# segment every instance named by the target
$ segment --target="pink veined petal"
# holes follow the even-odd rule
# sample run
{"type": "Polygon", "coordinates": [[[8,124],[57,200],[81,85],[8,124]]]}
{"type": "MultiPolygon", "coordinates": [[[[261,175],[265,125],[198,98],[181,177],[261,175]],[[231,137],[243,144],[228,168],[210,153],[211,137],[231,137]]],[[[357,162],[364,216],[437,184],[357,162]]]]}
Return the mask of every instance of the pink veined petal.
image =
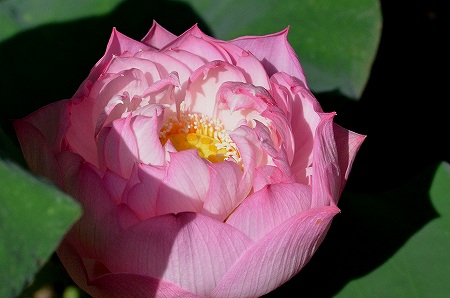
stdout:
{"type": "Polygon", "coordinates": [[[144,115],[148,115],[150,110],[154,109],[150,104],[159,104],[161,109],[165,108],[166,113],[169,112],[166,116],[170,116],[172,111],[176,111],[176,108],[179,103],[175,97],[176,91],[175,93],[176,86],[178,89],[178,93],[180,94],[181,87],[178,76],[177,72],[172,72],[166,77],[152,84],[146,89],[142,95],[143,101],[140,108],[139,108],[133,112],[133,115],[140,114],[144,115]]]}
{"type": "Polygon", "coordinates": [[[232,226],[242,231],[254,241],[258,241],[268,233],[286,220],[299,213],[310,208],[311,200],[311,188],[306,185],[291,183],[288,184],[280,183],[268,185],[247,197],[231,215],[226,222],[232,226]]]}
{"type": "Polygon", "coordinates": [[[144,51],[137,54],[136,55],[137,58],[148,60],[153,62],[157,67],[160,74],[161,78],[166,77],[172,72],[176,72],[179,76],[180,82],[183,85],[188,79],[191,74],[191,70],[187,67],[185,63],[163,52],[148,51],[144,51]]]}
{"type": "Polygon", "coordinates": [[[135,69],[139,69],[143,73],[146,80],[148,84],[150,84],[160,80],[161,78],[160,74],[156,66],[153,62],[146,59],[142,59],[137,57],[122,57],[118,56],[113,58],[109,66],[105,72],[108,73],[121,73],[126,70],[135,69]]]}
{"type": "Polygon", "coordinates": [[[339,193],[339,197],[335,199],[336,203],[337,203],[349,176],[352,166],[354,160],[358,151],[366,137],[366,136],[347,130],[336,124],[334,124],[334,133],[337,149],[339,160],[340,173],[344,173],[344,175],[341,175],[341,189],[339,193]]]}
{"type": "Polygon", "coordinates": [[[238,164],[232,161],[224,161],[224,162],[212,164],[209,165],[210,179],[210,184],[201,213],[223,222],[225,219],[247,195],[240,190],[240,183],[243,174],[238,164]]]}
{"type": "Polygon", "coordinates": [[[286,144],[283,143],[276,149],[273,142],[273,138],[271,138],[271,131],[264,125],[258,121],[255,121],[256,123],[254,130],[259,139],[261,148],[270,158],[267,163],[268,165],[274,164],[280,169],[285,177],[292,177],[292,175],[290,167],[290,163],[288,159],[285,147],[286,144]]]}
{"type": "Polygon", "coordinates": [[[222,84],[229,81],[245,82],[245,78],[239,69],[232,65],[222,61],[215,61],[208,63],[195,71],[191,76],[188,83],[185,102],[186,102],[186,106],[189,110],[191,112],[202,114],[217,118],[214,113],[216,110],[216,100],[215,96],[222,84]]]}
{"type": "Polygon", "coordinates": [[[175,95],[177,102],[181,102],[184,99],[187,82],[192,72],[184,63],[163,52],[144,51],[137,54],[136,57],[149,60],[155,63],[162,78],[169,77],[171,73],[175,73],[178,75],[179,81],[177,84],[180,88],[175,91],[175,95]]]}
{"type": "Polygon", "coordinates": [[[174,284],[190,292],[206,296],[212,291],[228,270],[253,243],[244,234],[228,225],[198,213],[183,212],[178,214],[168,214],[151,218],[132,227],[119,239],[113,244],[110,256],[106,258],[105,265],[113,272],[124,272],[138,274],[160,279],[174,284]],[[118,263],[116,259],[122,260],[118,263]]]}
{"type": "Polygon", "coordinates": [[[106,185],[100,176],[97,169],[88,163],[82,163],[74,177],[73,185],[68,188],[71,194],[81,202],[83,209],[83,215],[67,234],[66,237],[77,250],[78,252],[87,257],[94,258],[102,258],[111,244],[122,230],[137,222],[136,216],[123,204],[116,205],[108,190],[106,185]]]}
{"type": "Polygon", "coordinates": [[[159,132],[161,127],[162,117],[158,117],[156,110],[153,115],[149,115],[149,117],[139,115],[132,118],[131,123],[132,128],[134,133],[137,144],[138,156],[138,160],[143,163],[151,165],[162,166],[165,162],[165,153],[159,139],[159,132]]]}
{"type": "MultiPolygon", "coordinates": [[[[286,108],[291,109],[292,116],[291,121],[292,132],[295,140],[295,149],[294,156],[291,167],[298,183],[308,184],[308,179],[306,169],[312,164],[312,153],[314,141],[314,134],[317,126],[321,121],[318,113],[324,112],[312,93],[303,82],[284,73],[278,73],[271,77],[271,80],[279,86],[283,86],[292,96],[292,104],[286,103],[286,108]]],[[[279,104],[282,100],[283,96],[274,96],[279,104]]]]}
{"type": "Polygon", "coordinates": [[[321,243],[327,232],[332,219],[340,210],[334,206],[324,206],[324,207],[309,209],[289,219],[274,229],[258,242],[253,245],[227,273],[211,294],[212,297],[259,297],[269,292],[278,287],[294,276],[310,259],[321,243]]]}
{"type": "Polygon", "coordinates": [[[115,27],[114,27],[108,43],[106,51],[102,58],[99,60],[91,70],[87,78],[83,82],[78,89],[74,96],[74,97],[78,97],[87,96],[89,87],[93,82],[99,78],[100,74],[104,72],[105,68],[107,67],[111,60],[115,56],[119,56],[125,52],[129,52],[133,54],[143,50],[147,50],[150,48],[143,43],[130,38],[124,35],[117,31],[115,27]]]}
{"type": "Polygon", "coordinates": [[[194,71],[208,62],[206,59],[190,52],[184,50],[178,49],[168,48],[170,49],[165,50],[164,53],[169,56],[181,62],[187,66],[192,73],[194,71]]]}
{"type": "Polygon", "coordinates": [[[258,191],[267,185],[271,184],[282,183],[292,183],[292,177],[286,177],[282,171],[276,166],[266,165],[267,166],[262,166],[255,169],[255,173],[253,186],[254,192],[258,191]]]}
{"type": "Polygon", "coordinates": [[[128,117],[115,120],[109,126],[102,129],[99,134],[97,139],[100,168],[105,169],[107,168],[126,179],[130,177],[133,167],[139,156],[138,146],[136,138],[131,126],[132,118],[130,114],[128,117]]]}
{"type": "Polygon", "coordinates": [[[70,150],[80,155],[88,162],[94,165],[99,166],[95,137],[95,121],[93,118],[92,107],[90,98],[86,98],[80,102],[76,103],[72,101],[69,108],[71,115],[71,119],[69,123],[69,127],[65,136],[66,141],[70,150]]]}
{"type": "Polygon", "coordinates": [[[249,52],[242,51],[242,55],[236,59],[236,66],[240,68],[244,74],[247,82],[253,84],[254,86],[258,86],[264,88],[268,90],[270,89],[269,78],[261,62],[249,52]]]}
{"type": "Polygon", "coordinates": [[[13,125],[19,138],[21,138],[20,132],[18,130],[23,122],[27,122],[38,129],[44,138],[47,145],[52,152],[57,152],[61,150],[63,139],[68,127],[68,123],[69,111],[68,113],[69,100],[62,100],[47,105],[32,113],[25,118],[14,120],[13,125]]]}
{"type": "Polygon", "coordinates": [[[78,183],[75,182],[78,177],[81,165],[86,162],[83,157],[77,154],[67,150],[60,152],[56,155],[57,160],[61,173],[62,181],[63,179],[61,188],[66,192],[75,197],[78,193],[79,188],[78,183]]]}
{"type": "Polygon", "coordinates": [[[322,113],[320,115],[322,119],[317,128],[315,138],[313,153],[312,182],[312,207],[326,206],[337,201],[340,195],[342,187],[341,183],[343,179],[341,176],[345,174],[340,171],[338,155],[333,128],[333,119],[336,113],[322,113]]]}
{"type": "Polygon", "coordinates": [[[172,283],[143,275],[124,273],[109,273],[101,276],[90,283],[90,288],[96,287],[92,291],[93,297],[104,298],[146,298],[150,297],[161,298],[171,298],[175,297],[192,298],[207,298],[204,296],[195,294],[184,289],[172,283]]]}
{"type": "Polygon", "coordinates": [[[210,180],[208,167],[205,161],[198,156],[197,150],[192,149],[179,152],[170,153],[171,157],[167,169],[166,175],[161,186],[155,211],[159,215],[169,213],[176,213],[186,211],[200,212],[202,208],[204,199],[209,186],[210,180]]]}
{"type": "Polygon", "coordinates": [[[107,169],[103,177],[103,180],[107,189],[115,203],[118,204],[123,203],[123,194],[128,183],[128,180],[117,174],[107,169]]]}
{"type": "Polygon", "coordinates": [[[44,136],[35,126],[24,120],[15,120],[14,125],[22,151],[24,157],[30,170],[34,173],[48,179],[57,185],[61,187],[63,184],[62,174],[55,156],[52,151],[44,136]]]}
{"type": "Polygon", "coordinates": [[[177,38],[177,36],[167,30],[160,25],[154,20],[153,21],[152,26],[148,32],[141,41],[141,42],[158,50],[162,48],[177,38]]]}
{"type": "Polygon", "coordinates": [[[141,221],[157,215],[156,211],[157,209],[157,202],[159,194],[159,189],[166,172],[165,168],[145,165],[140,163],[137,168],[138,172],[139,182],[137,183],[128,190],[125,196],[126,203],[130,208],[138,216],[141,221]]]}
{"type": "Polygon", "coordinates": [[[163,50],[171,49],[182,50],[192,53],[203,58],[210,62],[215,60],[224,61],[230,63],[234,62],[230,56],[229,52],[215,43],[216,40],[206,35],[196,26],[195,26],[185,32],[170,44],[166,46],[163,50]]]}
{"type": "Polygon", "coordinates": [[[306,84],[306,80],[304,73],[297,56],[291,45],[288,42],[287,37],[289,28],[287,28],[277,33],[261,36],[245,36],[234,39],[229,42],[238,46],[254,55],[258,60],[262,62],[267,73],[270,76],[278,72],[285,72],[294,77],[298,78],[306,84]]]}
{"type": "Polygon", "coordinates": [[[227,81],[222,84],[217,92],[217,99],[220,109],[227,109],[232,111],[243,110],[253,110],[259,114],[263,112],[268,106],[274,104],[268,91],[262,87],[258,87],[248,83],[233,81],[227,81]]]}

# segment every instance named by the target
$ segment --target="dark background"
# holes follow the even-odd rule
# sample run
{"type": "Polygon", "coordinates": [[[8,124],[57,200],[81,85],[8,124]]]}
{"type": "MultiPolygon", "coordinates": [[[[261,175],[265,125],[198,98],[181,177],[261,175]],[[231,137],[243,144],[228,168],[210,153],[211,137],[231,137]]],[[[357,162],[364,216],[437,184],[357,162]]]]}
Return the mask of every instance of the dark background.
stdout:
{"type": "MultiPolygon", "coordinates": [[[[338,111],[336,122],[346,128],[368,136],[357,155],[349,180],[339,205],[342,211],[335,219],[326,238],[312,259],[298,275],[265,297],[332,297],[350,281],[371,272],[391,257],[418,229],[437,216],[429,200],[428,191],[436,166],[442,161],[450,161],[448,111],[448,66],[449,12],[443,1],[404,1],[382,0],[383,29],[379,48],[366,89],[359,101],[349,100],[336,94],[316,94],[325,111],[338,111]],[[415,185],[414,191],[409,188],[410,183],[415,185]]],[[[142,19],[156,20],[174,34],[180,34],[196,22],[208,34],[208,29],[199,17],[187,6],[165,1],[153,1],[129,0],[107,17],[86,19],[65,24],[47,25],[20,34],[0,45],[0,57],[8,57],[9,62],[0,77],[0,85],[4,96],[0,113],[1,124],[6,133],[14,139],[10,120],[23,117],[49,102],[71,97],[93,65],[103,54],[107,40],[97,36],[109,36],[112,23],[132,38],[139,39],[147,33],[148,27],[142,25],[142,19]],[[47,50],[50,46],[56,51],[64,52],[76,49],[76,53],[59,57],[47,50]],[[136,7],[142,7],[141,17],[136,17],[136,7]],[[66,70],[63,76],[54,72],[62,67],[66,70]],[[26,105],[14,97],[30,99],[26,105]],[[51,91],[46,79],[52,78],[51,91]]],[[[52,279],[58,291],[72,283],[54,255],[38,278],[39,283],[28,290],[28,292],[52,279]]],[[[19,162],[24,161],[11,150],[0,149],[0,156],[12,157],[19,162]]],[[[17,146],[15,138],[13,146],[17,146]]]]}

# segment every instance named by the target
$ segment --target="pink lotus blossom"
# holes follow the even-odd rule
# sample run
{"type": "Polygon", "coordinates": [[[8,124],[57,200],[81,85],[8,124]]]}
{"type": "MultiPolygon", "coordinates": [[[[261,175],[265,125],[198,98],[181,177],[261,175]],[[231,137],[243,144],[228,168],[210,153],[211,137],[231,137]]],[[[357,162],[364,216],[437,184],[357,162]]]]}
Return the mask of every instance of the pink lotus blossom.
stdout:
{"type": "Polygon", "coordinates": [[[72,98],[53,103],[13,123],[30,170],[49,179],[80,202],[84,211],[83,216],[66,235],[57,250],[58,256],[77,285],[94,297],[258,297],[270,292],[293,277],[310,259],[324,238],[334,216],[341,211],[336,206],[347,180],[356,154],[365,137],[341,127],[333,122],[335,113],[325,113],[309,89],[299,60],[287,40],[288,30],[264,36],[244,36],[227,42],[205,35],[196,25],[177,37],[154,22],[148,34],[139,42],[113,30],[105,54],[97,63],[72,98]]]}

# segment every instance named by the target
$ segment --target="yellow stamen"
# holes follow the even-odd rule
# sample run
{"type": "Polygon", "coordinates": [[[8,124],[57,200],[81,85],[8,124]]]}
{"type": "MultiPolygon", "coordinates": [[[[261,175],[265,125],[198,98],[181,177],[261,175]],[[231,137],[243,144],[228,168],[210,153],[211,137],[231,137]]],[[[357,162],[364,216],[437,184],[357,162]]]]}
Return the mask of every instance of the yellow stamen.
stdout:
{"type": "Polygon", "coordinates": [[[193,114],[182,114],[179,119],[173,118],[164,124],[160,132],[160,142],[164,145],[169,139],[175,148],[179,151],[196,148],[200,157],[205,158],[214,163],[223,161],[231,158],[239,163],[241,162],[239,153],[236,146],[225,130],[220,120],[216,119],[211,119],[205,115],[193,114]]]}

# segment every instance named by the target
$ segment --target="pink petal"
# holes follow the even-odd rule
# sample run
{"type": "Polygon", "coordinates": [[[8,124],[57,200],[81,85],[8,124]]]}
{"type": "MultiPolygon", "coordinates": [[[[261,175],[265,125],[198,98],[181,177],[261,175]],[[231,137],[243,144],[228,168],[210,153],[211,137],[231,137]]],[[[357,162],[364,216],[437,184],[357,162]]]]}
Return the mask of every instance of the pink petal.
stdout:
{"type": "Polygon", "coordinates": [[[132,186],[125,196],[125,202],[136,214],[141,220],[145,220],[149,218],[157,215],[157,202],[159,194],[159,189],[166,172],[165,168],[144,165],[140,164],[138,167],[138,172],[139,182],[132,186]]]}
{"type": "Polygon", "coordinates": [[[313,152],[312,180],[311,184],[313,189],[312,202],[312,207],[317,207],[330,205],[332,202],[336,202],[340,195],[342,188],[342,179],[341,176],[345,174],[340,172],[339,159],[336,144],[334,140],[333,119],[336,113],[322,113],[320,115],[322,119],[318,126],[316,131],[313,152]]]}
{"type": "Polygon", "coordinates": [[[68,151],[62,151],[56,155],[57,160],[61,173],[62,181],[63,179],[62,189],[74,197],[78,194],[78,187],[77,183],[74,183],[78,177],[81,165],[87,162],[82,157],[75,153],[68,151]]]}
{"type": "MultiPolygon", "coordinates": [[[[215,60],[229,62],[227,63],[232,63],[232,60],[227,51],[217,45],[216,43],[207,41],[212,37],[208,37],[201,32],[196,26],[193,31],[192,28],[184,33],[176,40],[171,44],[169,46],[174,49],[179,50],[183,50],[194,54],[205,59],[210,62],[215,60]],[[202,39],[202,36],[207,37],[202,39]]],[[[214,39],[211,40],[215,41],[214,39]]]]}
{"type": "Polygon", "coordinates": [[[134,133],[136,142],[137,142],[138,158],[139,161],[150,165],[162,166],[165,161],[165,153],[159,139],[159,132],[161,127],[162,117],[158,117],[158,111],[155,110],[153,115],[143,116],[136,116],[132,118],[131,123],[132,129],[134,133]]]}
{"type": "Polygon", "coordinates": [[[219,102],[220,109],[227,109],[232,111],[245,110],[253,110],[259,114],[263,112],[267,108],[268,104],[273,104],[273,103],[267,90],[261,87],[257,87],[251,84],[233,81],[227,81],[221,84],[217,92],[217,99],[219,102]]]}
{"type": "Polygon", "coordinates": [[[125,70],[138,69],[143,73],[146,80],[149,84],[160,80],[161,78],[160,74],[156,66],[153,62],[148,60],[135,57],[122,57],[118,56],[113,58],[110,65],[105,72],[108,73],[121,73],[125,71],[125,70]]]}
{"type": "Polygon", "coordinates": [[[214,61],[204,65],[193,73],[190,78],[190,82],[187,87],[186,97],[185,101],[189,111],[207,115],[211,117],[217,117],[214,114],[216,103],[215,95],[223,83],[228,81],[245,82],[245,78],[239,69],[232,65],[222,61],[214,61]]]}
{"type": "Polygon", "coordinates": [[[166,175],[161,186],[158,198],[156,214],[176,213],[186,211],[200,212],[202,208],[204,198],[209,187],[210,180],[208,167],[204,160],[197,155],[197,150],[192,149],[170,154],[171,156],[166,175]]]}
{"type": "MultiPolygon", "coordinates": [[[[268,128],[258,121],[255,121],[256,123],[254,130],[259,139],[261,148],[270,158],[267,164],[274,164],[282,171],[283,175],[287,178],[292,176],[291,171],[290,165],[285,148],[285,144],[283,142],[281,148],[275,148],[271,136],[271,132],[268,128]]],[[[286,141],[287,145],[291,142],[286,141]]],[[[285,128],[288,129],[288,127],[285,128]]]]}
{"type": "Polygon", "coordinates": [[[284,183],[292,183],[294,182],[291,177],[287,177],[278,167],[274,166],[266,165],[267,166],[262,166],[255,169],[255,173],[253,185],[254,192],[258,191],[264,187],[269,184],[284,183]]]}
{"type": "Polygon", "coordinates": [[[122,199],[126,186],[127,188],[128,180],[117,174],[107,169],[103,177],[103,180],[107,189],[115,203],[118,204],[122,203],[122,199]]]}
{"type": "Polygon", "coordinates": [[[171,73],[175,73],[178,75],[179,81],[177,84],[180,88],[176,90],[175,95],[177,102],[181,102],[184,99],[187,82],[192,71],[187,67],[185,63],[176,59],[171,56],[164,53],[165,52],[144,51],[137,54],[136,57],[149,60],[155,63],[162,78],[169,77],[171,73]]]}
{"type": "Polygon", "coordinates": [[[177,38],[178,37],[161,26],[160,26],[154,19],[151,27],[149,31],[142,40],[142,43],[155,48],[160,49],[177,38]]]}
{"type": "Polygon", "coordinates": [[[240,205],[230,216],[227,220],[227,223],[242,231],[254,241],[258,241],[280,224],[295,215],[310,208],[311,200],[311,187],[299,184],[287,184],[281,183],[268,185],[246,198],[240,205]]]}
{"type": "Polygon", "coordinates": [[[358,134],[343,128],[335,123],[334,126],[334,134],[339,158],[339,162],[340,172],[345,174],[341,176],[341,189],[339,194],[341,194],[344,187],[346,183],[352,167],[352,165],[358,151],[366,137],[365,135],[358,134]]]}
{"type": "Polygon", "coordinates": [[[224,161],[224,162],[212,164],[209,165],[210,177],[211,182],[208,190],[202,212],[201,213],[216,219],[220,221],[224,221],[226,217],[230,214],[245,197],[246,195],[240,188],[240,183],[243,174],[238,164],[232,161],[224,161]]]}
{"type": "Polygon", "coordinates": [[[150,48],[143,43],[134,40],[120,33],[113,27],[112,33],[109,40],[105,54],[103,56],[95,65],[91,70],[87,78],[83,82],[73,97],[78,97],[87,96],[87,92],[92,82],[96,81],[114,56],[119,56],[125,52],[136,53],[143,50],[147,50],[150,48]]]}
{"type": "Polygon", "coordinates": [[[16,129],[19,139],[24,139],[17,130],[20,130],[22,123],[26,122],[32,125],[41,133],[45,140],[45,141],[52,152],[57,152],[61,150],[63,139],[68,127],[69,112],[68,107],[70,104],[69,100],[61,100],[45,106],[34,112],[22,119],[13,121],[14,128],[16,129]]]}
{"type": "Polygon", "coordinates": [[[230,41],[230,43],[234,44],[251,53],[260,61],[262,62],[267,73],[270,76],[278,72],[284,72],[292,76],[297,78],[306,83],[306,79],[304,73],[297,56],[287,39],[289,27],[284,30],[273,34],[262,36],[248,36],[240,37],[230,41]]]}
{"type": "Polygon", "coordinates": [[[274,90],[282,91],[284,89],[291,96],[285,97],[283,93],[275,97],[279,106],[285,106],[286,111],[291,111],[291,115],[286,116],[291,119],[292,132],[295,142],[295,151],[291,167],[297,182],[301,183],[308,184],[308,179],[306,169],[311,165],[314,140],[314,135],[316,128],[320,121],[318,113],[322,113],[322,109],[310,90],[299,80],[284,74],[276,74],[270,79],[280,87],[274,90]],[[292,98],[292,104],[288,103],[282,104],[282,98],[292,98]]]}
{"type": "Polygon", "coordinates": [[[115,201],[111,196],[107,188],[107,186],[99,175],[98,170],[87,163],[82,163],[77,171],[73,176],[73,182],[68,188],[69,193],[79,200],[83,208],[83,215],[65,236],[71,244],[81,255],[92,258],[102,259],[106,251],[123,230],[136,223],[138,220],[128,207],[123,204],[116,205],[115,201]]]}
{"type": "Polygon", "coordinates": [[[269,78],[261,62],[249,52],[242,51],[242,55],[237,58],[236,62],[236,66],[240,68],[244,74],[245,78],[246,78],[246,82],[250,83],[256,86],[264,88],[268,90],[270,89],[269,78]]]}
{"type": "Polygon", "coordinates": [[[339,212],[339,208],[332,206],[326,206],[319,208],[309,209],[291,218],[278,226],[248,250],[245,253],[235,265],[230,269],[211,294],[214,297],[259,297],[269,292],[278,287],[294,276],[308,262],[319,246],[325,236],[334,215],[339,212]]]}
{"type": "Polygon", "coordinates": [[[130,177],[134,164],[138,159],[138,146],[136,137],[131,127],[131,114],[128,117],[115,120],[109,126],[102,129],[99,134],[97,144],[98,142],[98,151],[100,164],[100,168],[105,169],[107,168],[126,179],[130,177]]]}
{"type": "Polygon", "coordinates": [[[95,287],[94,297],[115,298],[122,298],[126,297],[141,298],[155,297],[164,298],[180,297],[187,298],[205,298],[205,297],[188,291],[172,283],[159,279],[141,275],[125,273],[112,273],[103,275],[90,283],[90,287],[95,287]]]}
{"type": "Polygon", "coordinates": [[[151,218],[130,228],[122,237],[115,242],[105,264],[112,272],[124,272],[157,278],[174,284],[190,292],[207,296],[229,269],[252,244],[244,234],[228,225],[197,213],[188,213],[169,214],[151,218]]]}
{"type": "Polygon", "coordinates": [[[174,49],[170,48],[166,50],[165,49],[164,53],[169,56],[181,62],[187,66],[190,70],[192,72],[203,65],[208,62],[206,59],[190,52],[184,50],[178,49],[174,49]]]}
{"type": "Polygon", "coordinates": [[[61,173],[57,160],[45,138],[45,137],[35,126],[24,120],[14,120],[14,126],[22,151],[24,157],[30,170],[34,173],[48,179],[60,187],[63,185],[63,181],[61,173]]]}

